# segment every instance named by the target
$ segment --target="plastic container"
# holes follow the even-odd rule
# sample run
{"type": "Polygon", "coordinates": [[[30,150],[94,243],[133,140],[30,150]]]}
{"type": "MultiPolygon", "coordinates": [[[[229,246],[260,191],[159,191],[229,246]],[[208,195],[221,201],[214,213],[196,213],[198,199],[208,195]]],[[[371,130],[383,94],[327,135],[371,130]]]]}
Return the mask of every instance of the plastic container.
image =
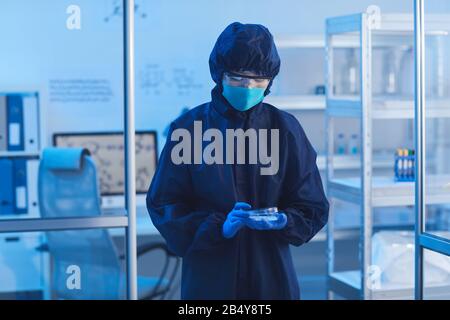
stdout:
{"type": "Polygon", "coordinates": [[[415,180],[415,154],[414,150],[402,149],[397,149],[395,156],[395,165],[394,169],[395,175],[395,181],[401,181],[410,182],[415,180]]]}
{"type": "Polygon", "coordinates": [[[346,143],[345,137],[343,133],[339,133],[341,134],[338,134],[336,142],[336,150],[338,155],[342,155],[346,153],[347,146],[346,143]]]}
{"type": "Polygon", "coordinates": [[[349,142],[348,149],[350,150],[348,150],[351,155],[355,155],[359,154],[359,144],[358,135],[356,134],[352,134],[349,142]]]}

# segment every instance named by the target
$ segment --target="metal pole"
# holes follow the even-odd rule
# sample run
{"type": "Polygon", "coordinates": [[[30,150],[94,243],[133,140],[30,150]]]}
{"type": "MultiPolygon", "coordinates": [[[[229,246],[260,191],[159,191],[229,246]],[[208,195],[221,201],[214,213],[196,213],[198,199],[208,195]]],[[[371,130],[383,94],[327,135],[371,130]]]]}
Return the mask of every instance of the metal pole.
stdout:
{"type": "Polygon", "coordinates": [[[137,300],[137,260],[136,237],[136,201],[135,168],[135,95],[134,88],[135,84],[134,63],[134,0],[123,0],[124,24],[123,33],[124,41],[124,121],[125,183],[125,200],[128,217],[128,226],[126,229],[126,234],[127,248],[126,252],[127,262],[127,298],[133,300],[137,300]]]}
{"type": "Polygon", "coordinates": [[[361,239],[360,244],[361,266],[361,298],[371,300],[371,285],[369,275],[369,269],[371,266],[371,256],[372,248],[371,244],[372,230],[372,120],[371,113],[372,91],[371,80],[372,82],[372,59],[371,52],[372,48],[371,39],[371,21],[372,17],[367,14],[361,14],[360,50],[361,52],[360,59],[360,85],[361,91],[360,95],[362,111],[361,116],[361,125],[360,125],[362,141],[361,164],[361,208],[362,212],[361,219],[361,239]]]}
{"type": "Polygon", "coordinates": [[[420,237],[424,230],[424,215],[425,211],[424,194],[425,172],[425,164],[424,160],[425,150],[424,138],[425,130],[425,119],[424,115],[425,99],[425,72],[424,21],[424,0],[414,0],[414,21],[415,25],[414,29],[415,47],[415,125],[416,129],[415,133],[416,163],[415,173],[416,177],[415,190],[415,211],[416,215],[415,238],[415,299],[419,300],[423,299],[423,249],[420,243],[420,237]]]}
{"type": "MultiPolygon", "coordinates": [[[[330,276],[334,273],[335,265],[334,250],[334,200],[330,194],[330,182],[334,175],[333,163],[334,143],[334,119],[328,114],[328,110],[325,111],[325,127],[327,131],[326,148],[326,180],[327,196],[330,202],[329,219],[328,218],[327,231],[327,296],[328,300],[334,300],[334,295],[331,290],[330,281],[330,276]]],[[[334,57],[333,40],[332,35],[328,33],[328,22],[326,28],[325,48],[326,56],[325,64],[326,64],[325,72],[326,86],[326,100],[328,106],[328,101],[334,97],[333,86],[334,88],[333,79],[333,67],[334,57]]]]}
{"type": "MultiPolygon", "coordinates": [[[[333,201],[331,198],[329,189],[329,183],[334,176],[333,161],[334,139],[334,119],[325,112],[325,127],[327,131],[326,148],[326,167],[327,195],[330,200],[330,211],[329,220],[327,226],[327,250],[328,276],[330,276],[334,271],[334,220],[333,201]]],[[[328,32],[328,27],[327,29],[325,48],[326,52],[326,67],[325,71],[326,85],[326,97],[327,101],[334,96],[333,89],[333,67],[334,51],[332,41],[332,36],[328,32]]]]}

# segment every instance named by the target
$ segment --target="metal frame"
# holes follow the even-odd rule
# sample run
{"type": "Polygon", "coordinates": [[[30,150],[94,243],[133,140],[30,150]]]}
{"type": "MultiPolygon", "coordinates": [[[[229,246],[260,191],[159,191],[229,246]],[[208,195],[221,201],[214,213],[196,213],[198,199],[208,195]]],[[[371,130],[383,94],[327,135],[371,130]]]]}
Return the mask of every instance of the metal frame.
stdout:
{"type": "Polygon", "coordinates": [[[420,237],[424,230],[424,216],[425,212],[424,195],[425,161],[424,163],[425,140],[424,136],[425,132],[424,102],[425,96],[425,77],[424,70],[425,64],[424,49],[424,4],[422,0],[414,0],[415,36],[415,122],[416,128],[415,133],[416,162],[415,175],[416,173],[415,194],[415,209],[416,215],[415,238],[415,299],[423,299],[423,249],[420,243],[420,237]]]}
{"type": "Polygon", "coordinates": [[[422,248],[437,252],[445,255],[450,256],[450,243],[449,239],[444,238],[433,235],[424,233],[425,234],[420,235],[419,240],[419,244],[422,248]]]}
{"type": "Polygon", "coordinates": [[[126,254],[127,294],[127,298],[133,300],[137,300],[137,245],[136,222],[136,201],[135,158],[135,76],[134,35],[134,16],[135,0],[123,0],[124,16],[124,73],[125,77],[124,96],[124,123],[125,139],[124,143],[125,161],[125,204],[128,215],[128,225],[126,229],[126,242],[127,247],[126,254]]]}
{"type": "Polygon", "coordinates": [[[94,217],[52,218],[15,219],[7,219],[0,221],[0,233],[21,232],[53,231],[86,229],[103,228],[113,228],[128,227],[128,220],[126,216],[102,216],[98,217],[94,217]]]}
{"type": "Polygon", "coordinates": [[[425,96],[425,19],[424,0],[414,0],[414,25],[415,55],[415,124],[416,128],[415,135],[416,159],[416,168],[415,197],[416,204],[415,208],[416,214],[415,243],[415,300],[423,300],[424,282],[424,249],[426,249],[450,256],[450,239],[446,239],[425,233],[425,216],[426,196],[425,191],[426,165],[425,160],[426,150],[425,146],[426,132],[425,127],[426,121],[425,109],[426,105],[425,96]]]}
{"type": "Polygon", "coordinates": [[[371,26],[370,23],[371,16],[364,13],[361,17],[360,48],[361,55],[360,60],[361,65],[360,72],[360,95],[362,111],[362,117],[360,127],[360,136],[365,138],[362,139],[361,166],[362,171],[361,182],[362,191],[360,200],[362,205],[361,224],[361,244],[360,259],[363,267],[360,274],[362,287],[361,298],[371,299],[371,293],[365,284],[368,277],[368,268],[365,267],[371,265],[371,255],[372,211],[372,192],[371,188],[372,184],[372,117],[371,119],[372,87],[371,83],[372,75],[372,39],[370,30],[371,26]]]}
{"type": "MultiPolygon", "coordinates": [[[[333,36],[344,33],[353,32],[359,32],[360,64],[360,94],[358,99],[336,99],[330,89],[326,91],[327,107],[325,119],[328,130],[327,149],[327,192],[330,197],[331,204],[330,217],[327,229],[328,279],[329,287],[341,288],[337,290],[349,297],[370,298],[371,292],[365,284],[359,294],[356,288],[333,276],[334,272],[334,194],[331,187],[331,181],[334,175],[333,157],[334,153],[334,117],[357,117],[361,119],[360,132],[362,139],[362,151],[360,157],[362,171],[361,176],[361,192],[350,196],[361,204],[361,223],[362,227],[360,233],[360,259],[361,263],[360,274],[360,283],[366,283],[368,267],[371,263],[371,254],[365,254],[371,252],[371,242],[372,222],[371,215],[372,201],[371,197],[372,173],[372,127],[371,106],[372,102],[371,71],[372,36],[370,30],[373,25],[374,19],[372,15],[366,13],[327,19],[326,26],[326,52],[327,66],[326,78],[327,88],[333,88],[333,61],[334,55],[333,36]]],[[[338,193],[338,189],[333,191],[338,193]]]]}
{"type": "MultiPolygon", "coordinates": [[[[405,44],[403,40],[398,43],[380,38],[386,35],[399,39],[406,35],[410,36],[413,31],[411,17],[407,15],[382,15],[375,11],[365,13],[327,19],[326,24],[326,94],[327,105],[325,119],[328,130],[328,138],[326,143],[327,157],[326,183],[328,195],[330,199],[330,215],[327,231],[327,245],[329,298],[335,292],[349,298],[357,297],[364,299],[378,298],[384,295],[394,296],[398,298],[407,291],[397,290],[395,295],[392,290],[374,290],[369,287],[369,268],[371,264],[371,241],[373,229],[372,220],[372,208],[384,206],[402,206],[414,204],[413,183],[407,186],[408,190],[402,190],[399,194],[386,196],[374,191],[379,191],[376,178],[372,182],[372,120],[377,119],[413,119],[415,114],[410,102],[407,108],[404,102],[386,101],[372,101],[372,49],[377,46],[379,41],[390,46],[395,46],[405,44]],[[360,271],[335,272],[334,231],[334,205],[335,199],[356,203],[361,206],[360,259],[360,271]],[[361,141],[362,149],[360,160],[361,164],[360,184],[352,185],[346,180],[334,179],[334,119],[339,117],[352,117],[360,120],[361,141]],[[334,61],[335,35],[345,34],[355,38],[355,33],[359,35],[360,61],[360,85],[361,91],[359,97],[336,97],[332,91],[333,85],[334,61]],[[359,279],[354,278],[357,274],[359,279]]],[[[423,247],[434,248],[440,252],[448,250],[448,246],[443,239],[437,239],[433,236],[422,236],[418,241],[423,247]]],[[[449,112],[442,112],[440,102],[432,101],[430,117],[450,116],[449,112]]],[[[448,193],[441,192],[429,198],[432,203],[439,203],[448,202],[448,193]]],[[[449,21],[440,16],[433,22],[433,27],[444,26],[450,28],[449,21]]],[[[448,33],[434,31],[430,34],[442,35],[448,33]]]]}
{"type": "MultiPolygon", "coordinates": [[[[136,204],[135,165],[135,114],[134,79],[135,75],[134,64],[134,14],[135,0],[123,0],[124,15],[123,24],[124,66],[124,126],[125,146],[124,150],[125,156],[125,190],[126,208],[127,216],[117,216],[111,217],[105,216],[97,217],[40,219],[12,219],[0,220],[0,233],[13,232],[27,232],[83,229],[102,228],[117,228],[124,227],[126,230],[126,244],[127,248],[126,252],[127,298],[133,300],[137,300],[137,271],[136,204]]],[[[43,135],[42,130],[40,133],[42,139],[43,135]]]]}

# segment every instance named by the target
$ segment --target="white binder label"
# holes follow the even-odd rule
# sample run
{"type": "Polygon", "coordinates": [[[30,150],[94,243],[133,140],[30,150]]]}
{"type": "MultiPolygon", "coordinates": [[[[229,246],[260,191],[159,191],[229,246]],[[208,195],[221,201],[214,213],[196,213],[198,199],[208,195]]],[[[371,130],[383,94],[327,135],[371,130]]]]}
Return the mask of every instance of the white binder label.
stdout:
{"type": "Polygon", "coordinates": [[[20,124],[18,123],[10,123],[9,126],[9,145],[19,145],[20,143],[20,124]]]}
{"type": "Polygon", "coordinates": [[[16,190],[16,207],[19,209],[25,209],[27,204],[26,203],[26,187],[17,187],[16,190]]]}

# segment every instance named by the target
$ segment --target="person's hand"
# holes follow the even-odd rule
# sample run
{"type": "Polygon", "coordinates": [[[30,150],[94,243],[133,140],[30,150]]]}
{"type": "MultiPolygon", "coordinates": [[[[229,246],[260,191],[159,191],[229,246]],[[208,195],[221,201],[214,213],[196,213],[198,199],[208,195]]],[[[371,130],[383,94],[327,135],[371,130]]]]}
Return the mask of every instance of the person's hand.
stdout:
{"type": "Polygon", "coordinates": [[[255,220],[251,218],[246,219],[245,222],[246,226],[252,229],[257,230],[278,230],[282,229],[286,226],[287,222],[287,217],[285,213],[279,212],[276,220],[269,220],[263,219],[259,220],[255,220]]]}
{"type": "Polygon", "coordinates": [[[237,232],[245,225],[245,221],[248,221],[249,213],[245,211],[251,209],[251,205],[243,202],[237,202],[234,207],[232,211],[228,213],[227,218],[223,225],[223,236],[226,238],[230,238],[234,237],[237,232]]]}

